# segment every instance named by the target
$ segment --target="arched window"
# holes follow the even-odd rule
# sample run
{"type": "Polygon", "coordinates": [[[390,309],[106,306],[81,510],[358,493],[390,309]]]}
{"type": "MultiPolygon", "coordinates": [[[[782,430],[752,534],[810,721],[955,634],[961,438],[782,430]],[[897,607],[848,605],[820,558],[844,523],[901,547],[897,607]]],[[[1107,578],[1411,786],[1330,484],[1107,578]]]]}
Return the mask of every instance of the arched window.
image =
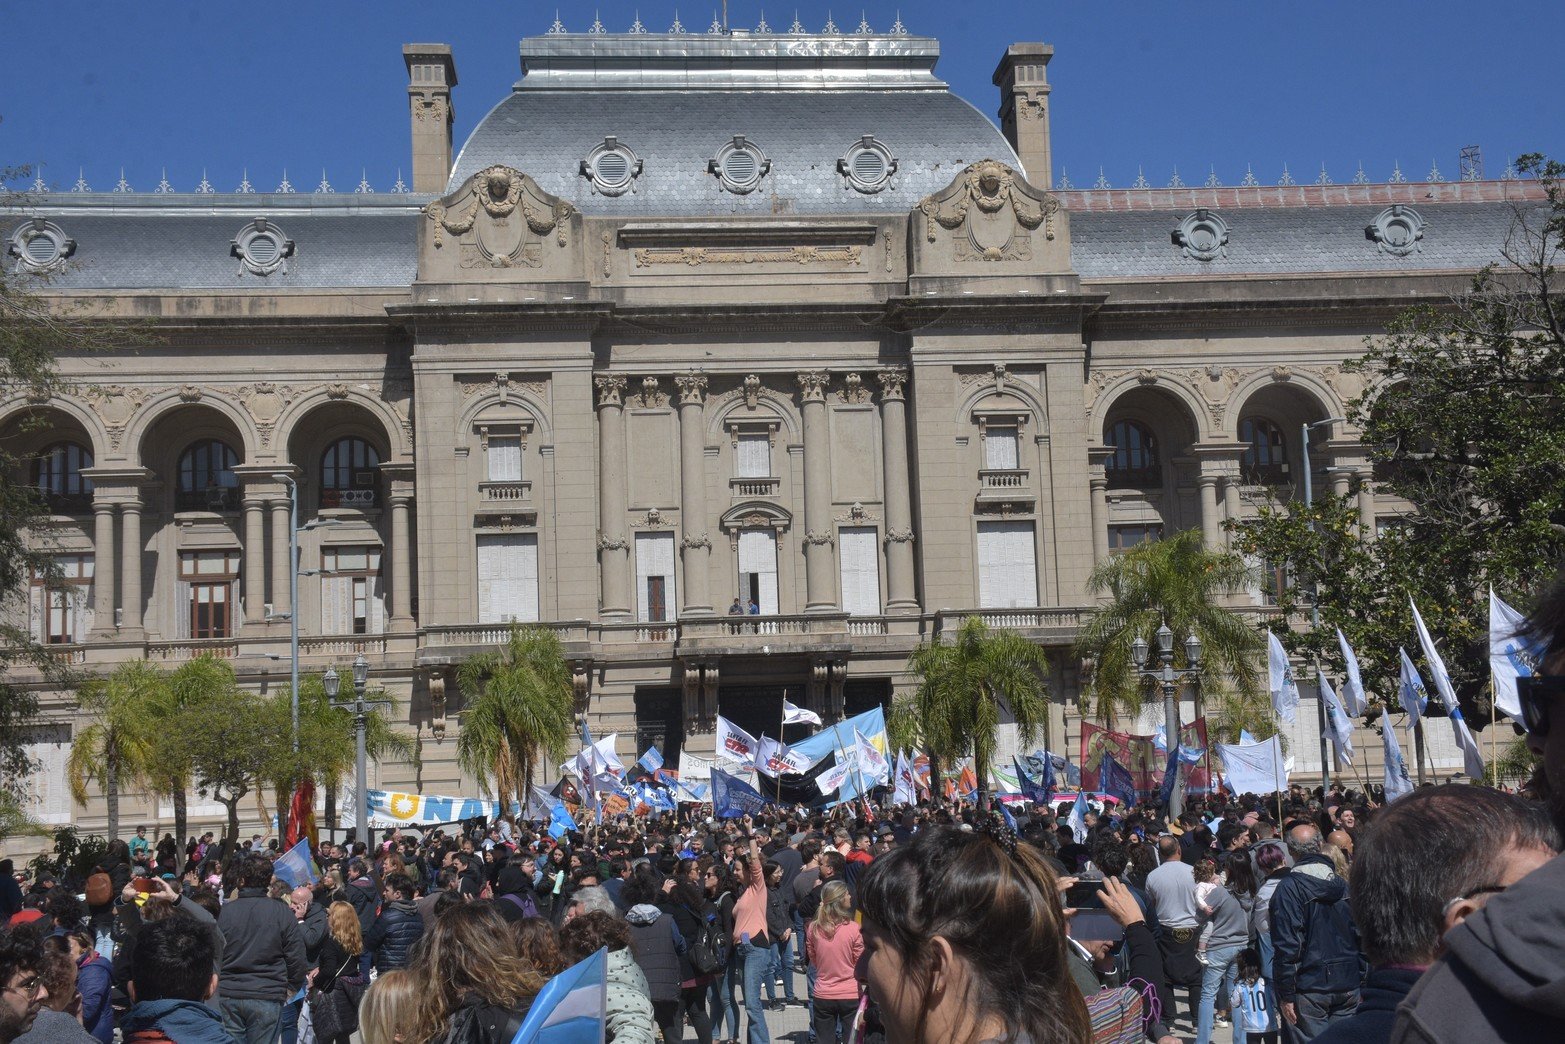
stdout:
{"type": "Polygon", "coordinates": [[[1114,456],[1107,461],[1106,469],[1110,485],[1119,488],[1157,486],[1162,484],[1161,463],[1156,438],[1144,424],[1133,420],[1121,420],[1111,425],[1108,442],[1115,448],[1114,456]]]}
{"type": "Polygon", "coordinates": [[[1241,420],[1239,431],[1240,440],[1246,444],[1242,462],[1244,480],[1249,483],[1274,485],[1285,481],[1289,472],[1284,437],[1280,428],[1270,420],[1259,417],[1249,417],[1241,420]]]}
{"type": "Polygon", "coordinates": [[[375,447],[362,438],[350,436],[338,439],[327,447],[321,458],[321,508],[366,508],[375,506],[379,472],[380,457],[375,447]]]}
{"type": "Polygon", "coordinates": [[[180,455],[178,468],[179,476],[176,497],[176,511],[224,511],[237,509],[237,480],[233,470],[238,461],[238,455],[228,445],[218,439],[205,439],[192,444],[180,455]]]}
{"type": "Polygon", "coordinates": [[[33,462],[33,484],[47,502],[51,511],[63,514],[83,513],[90,510],[93,490],[92,480],[81,475],[82,469],[93,467],[94,459],[90,450],[76,443],[62,442],[51,445],[43,450],[33,462]]]}

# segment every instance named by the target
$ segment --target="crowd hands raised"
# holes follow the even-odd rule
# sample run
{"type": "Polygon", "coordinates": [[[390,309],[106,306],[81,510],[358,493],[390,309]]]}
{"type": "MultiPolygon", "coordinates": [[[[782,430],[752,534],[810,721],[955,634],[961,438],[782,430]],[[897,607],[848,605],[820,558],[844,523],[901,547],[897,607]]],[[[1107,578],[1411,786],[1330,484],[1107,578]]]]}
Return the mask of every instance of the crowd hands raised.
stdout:
{"type": "MultiPolygon", "coordinates": [[[[0,935],[0,1041],[236,1044],[508,1044],[548,979],[597,952],[607,951],[605,1037],[616,1044],[770,1042],[767,1009],[807,1004],[810,1043],[1014,1044],[1206,1040],[1228,1023],[1237,1042],[1420,1043],[1565,1040],[1565,862],[1557,857],[1565,814],[1565,731],[1548,728],[1565,682],[1547,676],[1524,688],[1530,743],[1543,760],[1533,800],[1472,784],[1424,787],[1384,807],[1349,789],[1197,798],[1173,821],[1154,806],[1103,807],[1071,823],[1067,806],[984,811],[964,804],[784,810],[717,821],[698,805],[653,817],[624,817],[552,841],[542,824],[503,822],[411,835],[388,832],[371,848],[321,845],[319,884],[294,888],[275,877],[276,848],[255,842],[221,863],[192,847],[111,844],[109,859],[84,881],[3,877],[0,901],[10,921],[0,935]]],[[[1554,615],[1541,614],[1555,672],[1565,666],[1565,596],[1554,596],[1554,615]]]]}

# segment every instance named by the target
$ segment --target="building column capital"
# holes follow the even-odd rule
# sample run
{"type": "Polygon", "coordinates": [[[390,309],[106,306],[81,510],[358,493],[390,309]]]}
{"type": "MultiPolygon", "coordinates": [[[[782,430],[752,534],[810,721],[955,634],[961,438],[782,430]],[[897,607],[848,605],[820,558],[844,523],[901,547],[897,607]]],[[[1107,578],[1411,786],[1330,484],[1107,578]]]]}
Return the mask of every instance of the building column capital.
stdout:
{"type": "Polygon", "coordinates": [[[797,373],[796,379],[801,391],[801,400],[806,403],[815,402],[824,403],[826,389],[829,383],[830,377],[828,372],[823,370],[814,370],[797,373]]]}
{"type": "Polygon", "coordinates": [[[708,377],[700,371],[692,369],[689,373],[675,376],[674,380],[680,396],[679,401],[679,406],[703,406],[709,383],[708,377]]]}
{"type": "Polygon", "coordinates": [[[604,407],[609,406],[616,407],[623,407],[623,396],[628,383],[626,375],[621,374],[602,374],[594,377],[594,384],[598,392],[597,407],[604,407]]]}
{"type": "Polygon", "coordinates": [[[906,368],[896,367],[882,369],[876,372],[876,377],[881,387],[882,401],[900,401],[904,399],[904,388],[909,378],[909,374],[906,368]]]}

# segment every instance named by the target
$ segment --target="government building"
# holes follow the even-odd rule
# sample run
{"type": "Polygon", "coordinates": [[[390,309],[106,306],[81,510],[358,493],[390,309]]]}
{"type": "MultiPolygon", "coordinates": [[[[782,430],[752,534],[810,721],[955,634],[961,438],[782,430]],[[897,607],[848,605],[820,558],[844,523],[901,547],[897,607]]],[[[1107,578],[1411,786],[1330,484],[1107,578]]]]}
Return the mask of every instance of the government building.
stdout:
{"type": "MultiPolygon", "coordinates": [[[[136,323],[152,340],[129,351],[61,359],[67,391],[0,401],[0,433],[47,495],[54,518],[32,538],[59,558],[67,583],[21,592],[13,608],[61,660],[92,674],[141,657],[170,667],[204,652],[230,658],[244,683],[269,692],[288,685],[291,615],[298,619],[303,674],[366,657],[420,756],[371,767],[371,787],[476,796],[456,766],[457,664],[504,641],[514,620],[557,632],[593,735],[619,733],[619,753],[711,754],[715,716],[774,735],[782,695],[831,719],[885,704],[912,687],[908,653],[973,614],[1046,646],[1053,663],[1050,749],[1077,752],[1083,677],[1072,652],[1093,565],[1136,543],[1190,528],[1222,547],[1225,522],[1303,489],[1306,423],[1315,488],[1356,495],[1365,539],[1395,514],[1346,415],[1365,378],[1343,366],[1408,305],[1443,300],[1500,255],[1517,208],[1542,206],[1542,186],[1526,180],[1316,183],[1072,189],[1051,179],[1049,45],[997,46],[993,97],[963,100],[936,76],[937,40],[893,32],[556,33],[521,40],[521,79],[453,150],[456,55],[438,43],[404,47],[410,129],[413,185],[390,192],[317,190],[96,192],[44,186],[0,217],[7,270],[47,276],[46,297],[136,323]],[[296,604],[288,559],[296,495],[300,560],[296,604]]],[[[78,809],[65,786],[73,697],[38,684],[47,726],[36,732],[32,812],[45,822],[104,828],[102,798],[78,809]]],[[[1313,693],[1308,687],[1293,742],[1300,779],[1321,771],[1313,693]]],[[[168,802],[131,794],[120,822],[169,829],[168,802]]],[[[1234,597],[1246,612],[1269,613],[1270,580],[1234,597]]],[[[1362,736],[1366,776],[1379,780],[1379,740],[1362,736]]],[[[1435,766],[1460,767],[1460,754],[1431,738],[1435,766]]],[[[193,798],[193,824],[221,815],[193,798]]]]}

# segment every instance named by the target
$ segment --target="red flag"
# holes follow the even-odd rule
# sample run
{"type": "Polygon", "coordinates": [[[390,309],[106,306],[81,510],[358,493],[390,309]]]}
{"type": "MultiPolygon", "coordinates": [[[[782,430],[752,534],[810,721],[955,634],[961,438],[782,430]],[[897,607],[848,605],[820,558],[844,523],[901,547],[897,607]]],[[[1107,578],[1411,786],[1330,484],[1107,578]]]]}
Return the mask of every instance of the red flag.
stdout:
{"type": "Polygon", "coordinates": [[[314,811],[314,786],[312,780],[305,779],[297,787],[291,800],[285,837],[287,848],[296,845],[301,838],[308,838],[312,853],[318,845],[318,834],[314,811]]]}

